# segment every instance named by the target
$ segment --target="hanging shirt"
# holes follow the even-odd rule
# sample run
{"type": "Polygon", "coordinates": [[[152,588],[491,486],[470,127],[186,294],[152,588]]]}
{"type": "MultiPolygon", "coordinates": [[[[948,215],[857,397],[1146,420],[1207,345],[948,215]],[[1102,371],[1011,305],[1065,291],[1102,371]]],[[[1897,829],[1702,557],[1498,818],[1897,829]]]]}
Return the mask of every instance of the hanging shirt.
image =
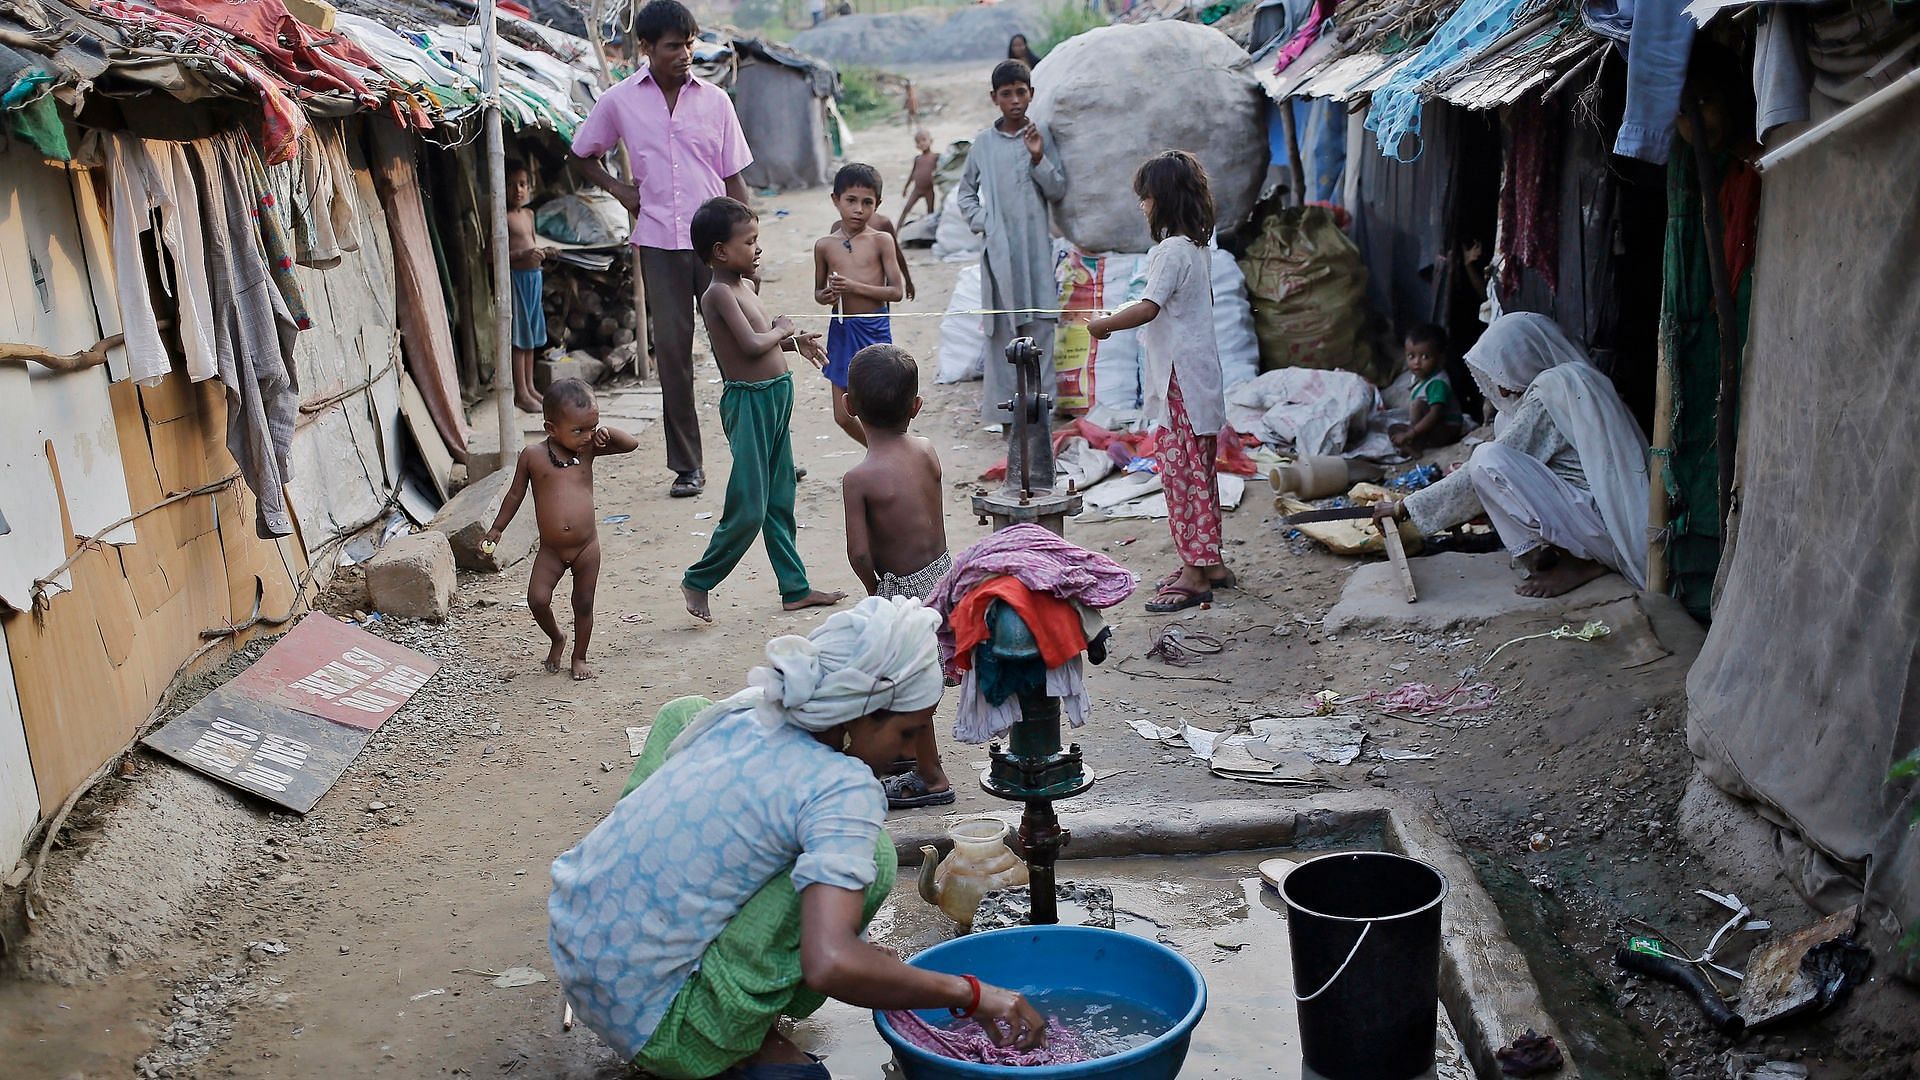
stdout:
{"type": "Polygon", "coordinates": [[[630,240],[634,246],[671,250],[691,250],[690,225],[693,214],[706,200],[725,195],[725,181],[752,164],[752,153],[740,128],[732,101],[724,90],[689,75],[672,110],[668,110],[665,94],[645,68],[602,95],[574,137],[571,151],[581,158],[597,158],[624,142],[639,191],[640,208],[630,240]]]}
{"type": "Polygon", "coordinates": [[[1184,236],[1172,236],[1157,243],[1147,256],[1145,273],[1146,283],[1141,299],[1155,303],[1160,309],[1156,317],[1141,328],[1139,338],[1144,362],[1142,431],[1169,427],[1168,386],[1176,373],[1190,424],[1198,436],[1216,436],[1226,426],[1223,378],[1214,330],[1210,251],[1184,236]]]}
{"type": "Polygon", "coordinates": [[[161,279],[176,300],[180,340],[189,379],[198,382],[218,375],[205,245],[198,188],[188,160],[186,144],[139,138],[117,132],[101,140],[109,174],[112,210],[111,243],[116,288],[130,376],[144,385],[156,385],[172,369],[172,358],[161,336],[151,296],[141,235],[155,228],[155,213],[160,214],[155,246],[171,256],[174,277],[161,279]]]}

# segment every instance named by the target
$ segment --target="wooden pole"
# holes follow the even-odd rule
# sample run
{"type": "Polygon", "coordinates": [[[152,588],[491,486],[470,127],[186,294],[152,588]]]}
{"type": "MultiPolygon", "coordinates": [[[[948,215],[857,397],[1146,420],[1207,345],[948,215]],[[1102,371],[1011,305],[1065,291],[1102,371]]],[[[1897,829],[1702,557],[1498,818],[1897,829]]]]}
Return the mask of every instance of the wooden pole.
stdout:
{"type": "Polygon", "coordinates": [[[1303,206],[1306,202],[1304,164],[1297,134],[1292,99],[1279,103],[1282,126],[1287,145],[1290,172],[1293,189],[1293,206],[1303,206]]]}
{"type": "MultiPolygon", "coordinates": [[[[648,318],[644,279],[638,250],[629,245],[632,270],[633,302],[636,317],[635,330],[636,357],[634,369],[636,376],[644,380],[653,377],[651,358],[649,353],[648,318]]],[[[594,0],[589,16],[589,33],[599,72],[600,91],[604,93],[616,83],[605,48],[604,31],[606,0],[594,0]]],[[[623,178],[632,179],[634,175],[628,150],[623,141],[620,151],[620,167],[623,178]]]]}
{"type": "Polygon", "coordinates": [[[498,468],[510,468],[523,447],[516,412],[512,349],[512,310],[506,197],[504,132],[499,93],[498,23],[495,0],[482,0],[481,13],[483,36],[482,70],[483,74],[484,128],[491,208],[492,262],[496,324],[496,383],[500,448],[498,468]]]}
{"type": "Polygon", "coordinates": [[[1706,131],[1698,99],[1690,99],[1686,106],[1699,183],[1702,216],[1719,333],[1719,379],[1715,437],[1718,472],[1719,512],[1723,539],[1732,508],[1734,480],[1739,347],[1736,337],[1734,294],[1724,254],[1724,223],[1720,215],[1718,199],[1720,180],[1710,147],[1706,146],[1706,131]]]}
{"type": "Polygon", "coordinates": [[[1652,437],[1652,452],[1649,464],[1649,508],[1647,592],[1663,596],[1668,590],[1667,531],[1670,519],[1670,509],[1665,483],[1665,477],[1672,447],[1672,436],[1674,383],[1668,347],[1671,313],[1663,306],[1656,349],[1656,395],[1652,437]]]}

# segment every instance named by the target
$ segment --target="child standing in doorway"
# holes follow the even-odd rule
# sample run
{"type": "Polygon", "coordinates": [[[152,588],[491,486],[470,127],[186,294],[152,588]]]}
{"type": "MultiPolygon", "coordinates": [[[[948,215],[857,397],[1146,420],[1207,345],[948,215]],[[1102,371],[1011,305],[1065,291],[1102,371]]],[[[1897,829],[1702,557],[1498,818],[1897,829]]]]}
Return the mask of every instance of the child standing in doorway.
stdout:
{"type": "Polygon", "coordinates": [[[1016,370],[1005,358],[1006,347],[1017,337],[1031,337],[1043,356],[1051,356],[1060,294],[1055,278],[1049,207],[1065,197],[1067,180],[1048,132],[1026,116],[1033,97],[1032,76],[1028,64],[1009,58],[993,70],[991,97],[1001,116],[973,140],[962,179],[952,201],[974,231],[986,235],[982,265],[983,307],[1009,313],[988,316],[989,347],[984,370],[982,416],[984,425],[1010,425],[1011,413],[1000,405],[1013,397],[1017,384],[1016,370]]]}
{"type": "Polygon", "coordinates": [[[1172,149],[1149,160],[1137,171],[1133,186],[1156,242],[1146,261],[1146,285],[1140,300],[1089,322],[1090,335],[1102,341],[1115,332],[1139,327],[1143,355],[1144,423],[1157,430],[1161,475],[1169,506],[1171,531],[1182,569],[1161,580],[1158,594],[1145,605],[1148,612],[1170,613],[1212,602],[1214,586],[1232,587],[1233,576],[1223,563],[1215,443],[1226,422],[1222,375],[1213,329],[1210,243],[1216,218],[1207,175],[1198,160],[1186,152],[1172,149]]]}
{"type": "Polygon", "coordinates": [[[770,320],[753,284],[760,264],[757,217],[744,204],[722,196],[705,202],[691,219],[690,235],[695,251],[711,270],[713,279],[699,301],[716,362],[725,381],[720,404],[721,419],[733,458],[722,514],[704,555],[683,575],[682,592],[688,613],[711,622],[709,593],[734,569],[758,535],[763,537],[786,611],[837,604],[846,594],[812,589],[797,548],[796,481],[790,434],[794,390],[784,351],[798,351],[817,366],[826,364],[817,334],[800,334],[785,316],[770,320]]]}
{"type": "Polygon", "coordinates": [[[544,665],[548,672],[559,672],[568,637],[560,631],[552,610],[552,596],[560,578],[570,570],[573,575],[572,606],[574,617],[571,676],[578,681],[593,677],[585,659],[593,627],[593,608],[601,552],[597,537],[597,516],[593,491],[593,466],[598,457],[629,453],[637,449],[637,440],[627,432],[601,426],[592,389],[580,379],[566,378],[552,384],[543,399],[546,439],[520,452],[508,491],[484,542],[495,545],[531,487],[540,537],[538,553],[531,571],[527,598],[530,610],[552,644],[544,665]]]}
{"type": "MultiPolygon", "coordinates": [[[[848,562],[870,595],[925,600],[954,565],[947,547],[941,465],[932,442],[907,430],[921,409],[916,362],[905,350],[891,343],[866,347],[853,358],[849,378],[849,403],[868,437],[866,458],[843,477],[848,562]]],[[[884,785],[892,810],[950,804],[957,798],[942,764],[931,724],[915,742],[912,770],[887,779],[884,785]]]]}
{"type": "Polygon", "coordinates": [[[847,405],[847,377],[853,355],[869,345],[891,343],[889,304],[904,299],[897,247],[892,236],[869,227],[881,197],[881,180],[873,166],[850,162],[836,173],[832,197],[840,222],[830,234],[817,241],[814,249],[816,301],[834,309],[827,336],[825,374],[833,386],[833,410],[836,423],[858,443],[866,444],[864,432],[847,405]]]}
{"type": "Polygon", "coordinates": [[[513,296],[512,350],[513,364],[512,378],[516,405],[523,412],[537,412],[542,410],[542,398],[534,389],[533,366],[536,353],[547,345],[547,330],[543,304],[543,263],[553,255],[553,248],[538,245],[534,213],[528,206],[532,196],[531,173],[525,166],[516,165],[507,171],[509,255],[513,296]]]}

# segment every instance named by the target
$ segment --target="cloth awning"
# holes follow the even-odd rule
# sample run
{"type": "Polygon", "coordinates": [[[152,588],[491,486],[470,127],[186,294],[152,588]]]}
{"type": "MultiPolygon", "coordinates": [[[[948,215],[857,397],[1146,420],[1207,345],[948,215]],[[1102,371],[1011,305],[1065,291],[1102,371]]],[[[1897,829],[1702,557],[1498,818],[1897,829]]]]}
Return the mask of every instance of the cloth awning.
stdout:
{"type": "MultiPolygon", "coordinates": [[[[1565,75],[1603,53],[1611,44],[1575,21],[1541,18],[1498,39],[1481,55],[1437,81],[1419,87],[1424,100],[1439,99],[1468,109],[1486,109],[1512,103],[1529,93],[1551,88],[1565,75]]],[[[1413,48],[1386,55],[1369,49],[1338,57],[1330,35],[1317,42],[1279,75],[1262,70],[1255,72],[1270,97],[1279,102],[1295,96],[1351,101],[1373,94],[1421,51],[1413,48]]]]}

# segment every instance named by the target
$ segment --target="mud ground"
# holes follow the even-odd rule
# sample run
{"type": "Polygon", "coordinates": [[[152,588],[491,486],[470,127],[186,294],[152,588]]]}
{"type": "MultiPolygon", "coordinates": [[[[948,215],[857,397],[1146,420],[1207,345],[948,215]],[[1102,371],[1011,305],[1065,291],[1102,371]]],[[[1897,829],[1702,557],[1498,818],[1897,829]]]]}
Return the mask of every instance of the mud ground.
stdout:
{"type": "MultiPolygon", "coordinates": [[[[551,982],[500,990],[486,974],[522,964],[546,971],[547,865],[607,812],[629,767],[626,730],[675,696],[732,692],[772,635],[804,632],[824,614],[782,614],[763,553],[756,550],[714,597],[714,626],[686,617],[675,587],[719,511],[728,463],[715,409],[718,374],[703,355],[700,394],[710,487],[703,499],[669,501],[659,428],[639,430],[640,452],[601,463],[598,513],[631,518],[602,528],[603,564],[589,683],[541,672],[544,641],[524,608],[525,563],[498,577],[464,577],[454,616],[442,627],[375,623],[375,629],[447,661],[437,684],[387,726],[336,787],[306,818],[266,812],[199,783],[204,822],[228,852],[224,872],[186,882],[182,904],[90,942],[85,927],[152,890],[141,875],[121,874],[74,901],[82,930],[41,952],[32,975],[0,982],[0,1073],[30,1077],[217,1076],[259,1077],[620,1076],[622,1066],[584,1028],[561,1032],[559,991],[551,982]]],[[[1677,812],[1688,775],[1682,683],[1698,631],[1662,618],[1653,630],[1673,656],[1629,671],[1606,645],[1541,640],[1512,647],[1482,673],[1501,689],[1493,710],[1450,727],[1372,716],[1368,745],[1434,751],[1433,761],[1383,762],[1372,754],[1329,772],[1329,787],[1375,786],[1430,795],[1500,903],[1588,1076],[1735,1078],[1760,1060],[1797,1060],[1821,1078],[1915,1075],[1914,995],[1878,980],[1836,1017],[1733,1045],[1704,1030],[1687,999],[1612,971],[1611,949],[1644,918],[1697,948],[1721,920],[1693,889],[1736,887],[1679,833],[1677,812]]],[[[1224,651],[1190,668],[1168,668],[1144,656],[1168,618],[1145,615],[1136,599],[1117,611],[1113,660],[1088,674],[1096,718],[1076,734],[1100,780],[1082,806],[1197,804],[1260,793],[1134,733],[1126,718],[1220,728],[1299,706],[1321,689],[1349,695],[1415,680],[1448,686],[1503,641],[1568,621],[1560,615],[1465,626],[1448,635],[1324,634],[1319,625],[1357,563],[1287,540],[1260,481],[1227,520],[1228,556],[1243,586],[1178,622],[1221,639],[1224,651]]],[[[858,448],[833,426],[825,381],[801,377],[794,431],[797,458],[812,471],[800,490],[800,546],[818,586],[858,591],[845,562],[837,477],[858,460],[858,448]]],[[[950,538],[956,550],[984,533],[967,508],[974,477],[997,458],[997,440],[976,426],[977,384],[928,388],[919,432],[936,441],[951,485],[950,538]]],[[[769,308],[811,314],[809,246],[834,220],[824,191],[761,199],[769,308]]],[[[48,886],[53,909],[90,843],[139,816],[177,767],[144,756],[83,809],[48,886]]],[[[986,118],[984,71],[944,69],[919,78],[936,144],[971,134],[986,118]]],[[[1070,536],[1153,579],[1176,564],[1164,523],[1126,521],[1070,527],[1070,536]]],[[[1813,919],[1768,865],[1748,859],[1737,887],[1762,915],[1790,928],[1813,919]]],[[[852,150],[898,184],[913,148],[903,123],[862,130],[852,150]]],[[[982,748],[947,746],[961,804],[902,816],[935,818],[999,808],[968,777],[982,748]]],[[[957,268],[912,254],[919,299],[900,312],[941,311],[957,268]]],[[[896,337],[930,366],[938,319],[898,318],[896,337]]],[[[155,837],[156,866],[185,861],[155,837]]]]}

